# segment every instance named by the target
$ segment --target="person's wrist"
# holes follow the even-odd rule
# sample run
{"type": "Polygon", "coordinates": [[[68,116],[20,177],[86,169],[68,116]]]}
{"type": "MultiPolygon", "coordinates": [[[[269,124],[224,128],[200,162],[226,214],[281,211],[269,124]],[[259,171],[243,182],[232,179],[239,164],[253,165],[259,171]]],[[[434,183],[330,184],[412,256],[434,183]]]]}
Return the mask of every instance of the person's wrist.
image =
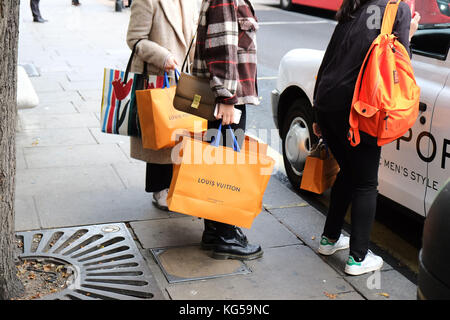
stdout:
{"type": "Polygon", "coordinates": [[[232,109],[230,108],[234,108],[234,105],[227,104],[223,103],[221,103],[221,106],[225,108],[232,109]]]}
{"type": "Polygon", "coordinates": [[[173,57],[173,55],[174,54],[170,53],[166,56],[164,63],[164,70],[167,70],[169,67],[169,65],[168,65],[170,61],[173,57]]]}

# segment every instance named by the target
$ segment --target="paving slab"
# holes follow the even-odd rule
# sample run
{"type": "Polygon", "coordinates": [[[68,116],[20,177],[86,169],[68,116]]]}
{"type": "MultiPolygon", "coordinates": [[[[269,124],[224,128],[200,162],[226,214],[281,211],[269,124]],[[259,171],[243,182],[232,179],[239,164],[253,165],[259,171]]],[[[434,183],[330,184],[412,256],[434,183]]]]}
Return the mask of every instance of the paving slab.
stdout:
{"type": "Polygon", "coordinates": [[[23,196],[31,196],[38,195],[51,197],[54,192],[60,190],[64,190],[70,193],[85,191],[107,191],[112,189],[116,189],[120,190],[126,188],[115,170],[110,164],[106,166],[92,166],[74,167],[69,169],[65,167],[57,168],[42,168],[18,170],[16,176],[16,194],[23,196]]]}
{"type": "Polygon", "coordinates": [[[79,113],[72,102],[68,102],[48,103],[44,103],[40,102],[36,107],[29,109],[25,109],[19,110],[18,115],[22,118],[26,117],[31,114],[68,114],[79,113]]]}
{"type": "Polygon", "coordinates": [[[268,211],[263,210],[255,219],[251,229],[247,229],[243,228],[242,229],[247,236],[250,242],[260,244],[263,249],[273,247],[277,247],[301,244],[303,243],[294,233],[290,232],[288,228],[279,222],[274,216],[267,212],[268,211]]]}
{"type": "MultiPolygon", "coordinates": [[[[97,85],[96,87],[100,87],[96,89],[94,86],[94,88],[84,89],[77,89],[77,91],[84,101],[93,101],[98,102],[99,107],[102,99],[102,87],[97,85]]],[[[101,76],[98,81],[102,86],[103,83],[103,73],[101,73],[101,76]]]]}
{"type": "Polygon", "coordinates": [[[344,279],[353,286],[357,288],[360,293],[368,300],[416,300],[417,294],[417,286],[406,278],[402,276],[395,270],[382,270],[382,271],[355,277],[347,276],[344,279]]]}
{"type": "Polygon", "coordinates": [[[277,208],[281,208],[303,206],[308,204],[295,193],[289,189],[273,176],[272,176],[265,192],[263,200],[263,204],[266,209],[277,208]]]}
{"type": "Polygon", "coordinates": [[[112,164],[112,166],[126,188],[131,188],[140,189],[144,190],[145,186],[146,163],[141,161],[137,161],[133,163],[116,163],[112,164]]]}
{"type": "Polygon", "coordinates": [[[80,166],[103,165],[107,165],[118,162],[128,162],[129,160],[122,150],[116,144],[104,144],[100,145],[85,145],[63,146],[59,146],[32,148],[24,148],[24,154],[29,168],[41,168],[64,167],[80,166]]]}
{"type": "Polygon", "coordinates": [[[175,218],[144,221],[131,222],[130,225],[142,246],[144,249],[153,248],[183,246],[193,244],[200,244],[202,234],[204,227],[203,220],[194,217],[186,216],[179,216],[177,215],[173,217],[175,218]]]}
{"type": "Polygon", "coordinates": [[[152,204],[152,196],[141,189],[109,189],[107,190],[88,190],[80,192],[71,192],[68,190],[54,191],[51,196],[45,195],[39,195],[35,196],[36,205],[39,217],[43,228],[47,228],[86,225],[104,223],[159,219],[169,217],[168,213],[155,208],[152,204]]]}
{"type": "MultiPolygon", "coordinates": [[[[60,92],[43,92],[38,95],[40,103],[52,103],[69,102],[73,101],[74,102],[81,101],[82,99],[80,95],[76,92],[73,91],[67,92],[61,90],[60,92]]],[[[53,68],[56,69],[51,71],[55,72],[70,71],[70,67],[67,67],[67,70],[58,70],[57,68],[53,68]]],[[[44,68],[40,68],[38,69],[42,72],[50,72],[48,71],[41,70],[44,68]]]]}
{"type": "MultiPolygon", "coordinates": [[[[63,86],[62,85],[61,81],[54,79],[50,79],[43,77],[30,77],[30,79],[34,89],[38,95],[42,93],[50,92],[54,92],[65,91],[63,86]]],[[[67,78],[64,82],[68,82],[67,78]]]]}
{"type": "Polygon", "coordinates": [[[29,195],[22,195],[16,194],[15,201],[15,230],[18,231],[33,230],[40,229],[41,227],[38,215],[36,209],[33,197],[29,195]]]}
{"type": "Polygon", "coordinates": [[[37,147],[60,146],[82,145],[91,144],[96,144],[96,141],[90,132],[88,128],[58,128],[54,129],[43,129],[23,130],[16,134],[16,143],[21,147],[37,147]]]}
{"type": "Polygon", "coordinates": [[[27,168],[27,165],[25,160],[24,153],[22,148],[18,146],[16,146],[16,173],[19,172],[19,171],[27,168]]]}
{"type": "Polygon", "coordinates": [[[93,113],[75,113],[63,114],[29,114],[25,116],[20,117],[22,124],[23,130],[43,129],[58,128],[65,128],[94,127],[100,125],[97,119],[93,113]]]}
{"type": "Polygon", "coordinates": [[[130,137],[122,135],[108,134],[101,132],[100,128],[98,126],[93,128],[89,128],[89,130],[91,134],[99,144],[112,143],[124,144],[128,144],[129,146],[130,141],[130,137]]]}
{"type": "Polygon", "coordinates": [[[235,276],[167,285],[166,289],[171,299],[178,300],[238,299],[247,300],[286,300],[319,299],[328,300],[330,296],[336,299],[363,299],[358,293],[328,265],[323,263],[311,249],[302,245],[296,245],[277,248],[268,248],[261,259],[245,262],[252,271],[251,274],[235,276]]]}
{"type": "Polygon", "coordinates": [[[269,212],[272,214],[282,223],[298,236],[304,242],[311,247],[318,247],[323,230],[326,217],[312,206],[308,205],[307,206],[276,209],[269,209],[269,212]]]}
{"type": "MultiPolygon", "coordinates": [[[[76,110],[80,113],[100,113],[101,109],[101,100],[96,101],[90,100],[88,101],[83,101],[74,103],[76,110]]],[[[99,119],[99,117],[96,118],[99,119]]]]}
{"type": "Polygon", "coordinates": [[[87,90],[96,90],[100,92],[100,98],[101,96],[103,84],[103,74],[99,74],[97,79],[96,80],[84,81],[72,82],[68,81],[65,83],[61,83],[61,87],[66,91],[87,90]]]}
{"type": "Polygon", "coordinates": [[[73,83],[78,82],[76,83],[81,83],[87,81],[87,82],[94,81],[99,81],[100,78],[102,82],[103,80],[103,68],[100,73],[99,70],[90,70],[82,72],[80,71],[82,70],[77,70],[73,72],[67,74],[67,78],[73,83]]]}

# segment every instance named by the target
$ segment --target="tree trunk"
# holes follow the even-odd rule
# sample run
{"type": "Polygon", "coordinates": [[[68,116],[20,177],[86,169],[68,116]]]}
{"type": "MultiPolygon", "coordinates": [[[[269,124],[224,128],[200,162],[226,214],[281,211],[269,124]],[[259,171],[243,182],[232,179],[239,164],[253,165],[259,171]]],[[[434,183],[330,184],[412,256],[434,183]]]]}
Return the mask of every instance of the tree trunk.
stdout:
{"type": "Polygon", "coordinates": [[[16,98],[17,70],[18,34],[19,20],[19,1],[15,0],[0,0],[0,7],[0,126],[0,299],[4,300],[13,298],[21,294],[24,287],[16,275],[17,270],[14,262],[15,246],[14,206],[15,190],[15,173],[16,169],[15,144],[15,131],[17,115],[16,98]]]}

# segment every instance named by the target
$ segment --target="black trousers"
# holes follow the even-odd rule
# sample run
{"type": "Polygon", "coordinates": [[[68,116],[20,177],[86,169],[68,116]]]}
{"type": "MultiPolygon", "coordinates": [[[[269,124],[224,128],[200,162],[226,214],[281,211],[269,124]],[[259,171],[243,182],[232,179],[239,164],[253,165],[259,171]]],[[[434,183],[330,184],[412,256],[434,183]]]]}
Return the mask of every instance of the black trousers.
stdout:
{"type": "Polygon", "coordinates": [[[40,0],[30,0],[30,5],[32,14],[34,19],[40,18],[41,16],[41,14],[39,8],[39,4],[40,0]]]}
{"type": "Polygon", "coordinates": [[[146,163],[146,182],[145,191],[150,193],[151,192],[157,192],[161,191],[170,187],[170,185],[173,173],[173,164],[166,164],[146,163]]]}
{"type": "Polygon", "coordinates": [[[331,239],[338,239],[341,233],[346,213],[351,203],[351,224],[350,253],[357,262],[363,260],[369,247],[370,235],[376,212],[378,177],[378,172],[381,150],[372,140],[362,134],[360,144],[353,148],[347,139],[348,126],[349,111],[329,112],[318,111],[317,116],[323,137],[340,166],[340,171],[332,188],[331,193],[329,210],[324,228],[323,235],[331,239]]]}
{"type": "MultiPolygon", "coordinates": [[[[147,163],[146,172],[146,192],[157,192],[170,187],[170,185],[173,173],[173,164],[159,164],[147,163]]],[[[241,148],[245,137],[246,121],[246,105],[238,105],[234,107],[242,111],[241,118],[239,124],[232,124],[231,127],[233,130],[239,145],[241,148]]],[[[221,234],[227,234],[229,230],[232,226],[223,223],[207,220],[205,218],[205,228],[210,228],[211,226],[217,230],[221,234]]],[[[208,121],[208,130],[206,138],[207,141],[211,141],[211,138],[217,136],[217,132],[222,120],[208,121]]],[[[219,145],[222,145],[232,147],[233,143],[229,130],[227,130],[227,126],[222,126],[222,138],[219,145]]]]}

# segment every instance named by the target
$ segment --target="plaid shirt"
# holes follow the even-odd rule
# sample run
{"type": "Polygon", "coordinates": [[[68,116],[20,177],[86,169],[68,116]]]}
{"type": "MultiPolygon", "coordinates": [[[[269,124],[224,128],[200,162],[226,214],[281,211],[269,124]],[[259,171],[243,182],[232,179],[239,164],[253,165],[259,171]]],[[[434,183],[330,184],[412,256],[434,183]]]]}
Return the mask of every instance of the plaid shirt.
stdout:
{"type": "Polygon", "coordinates": [[[259,100],[257,90],[256,76],[257,70],[257,59],[256,32],[258,26],[253,7],[249,0],[203,0],[200,14],[197,37],[195,57],[193,65],[193,74],[199,77],[210,78],[210,84],[216,96],[216,102],[233,105],[248,104],[259,105],[259,100]]]}

